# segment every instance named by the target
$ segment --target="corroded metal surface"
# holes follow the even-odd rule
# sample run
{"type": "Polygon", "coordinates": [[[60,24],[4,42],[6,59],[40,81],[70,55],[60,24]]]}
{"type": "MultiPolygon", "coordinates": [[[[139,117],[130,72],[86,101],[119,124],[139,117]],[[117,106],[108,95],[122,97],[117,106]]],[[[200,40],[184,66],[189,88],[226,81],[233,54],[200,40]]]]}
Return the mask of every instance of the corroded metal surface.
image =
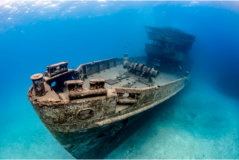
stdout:
{"type": "Polygon", "coordinates": [[[51,131],[51,132],[56,138],[64,147],[67,151],[68,151],[76,158],[82,159],[86,159],[95,158],[93,159],[105,158],[105,156],[115,148],[122,142],[130,135],[138,129],[142,124],[143,123],[139,120],[148,113],[144,113],[140,114],[112,124],[100,127],[94,128],[88,130],[72,132],[65,133],[61,132],[51,131]]]}

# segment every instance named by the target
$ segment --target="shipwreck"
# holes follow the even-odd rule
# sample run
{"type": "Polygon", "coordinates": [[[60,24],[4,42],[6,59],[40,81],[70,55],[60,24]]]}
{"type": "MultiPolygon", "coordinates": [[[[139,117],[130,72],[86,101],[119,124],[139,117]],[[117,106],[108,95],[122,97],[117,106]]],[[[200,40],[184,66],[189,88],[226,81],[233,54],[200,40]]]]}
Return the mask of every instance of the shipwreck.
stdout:
{"type": "MultiPolygon", "coordinates": [[[[82,64],[76,69],[68,69],[68,62],[63,62],[47,66],[45,73],[32,74],[31,79],[33,84],[28,91],[28,97],[40,119],[52,134],[63,146],[68,151],[76,158],[104,158],[112,149],[123,141],[135,128],[135,123],[144,112],[154,107],[167,100],[182,90],[186,85],[189,79],[188,72],[183,69],[163,67],[163,64],[159,65],[162,56],[149,57],[158,51],[149,52],[148,61],[146,57],[131,57],[130,59],[126,53],[123,58],[115,58],[82,64]],[[154,62],[149,64],[149,59],[154,62]]],[[[151,50],[146,44],[146,51],[151,50]]],[[[188,45],[193,45],[189,42],[188,45]]]]}

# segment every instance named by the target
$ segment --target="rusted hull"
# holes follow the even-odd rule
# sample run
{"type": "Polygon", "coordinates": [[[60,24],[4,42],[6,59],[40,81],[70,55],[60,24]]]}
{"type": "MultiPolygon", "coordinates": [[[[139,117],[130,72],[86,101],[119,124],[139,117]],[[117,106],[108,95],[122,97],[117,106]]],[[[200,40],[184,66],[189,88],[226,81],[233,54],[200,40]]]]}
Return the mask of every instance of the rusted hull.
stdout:
{"type": "Polygon", "coordinates": [[[133,117],[120,121],[101,127],[86,130],[73,132],[69,133],[57,132],[50,130],[53,136],[61,143],[64,148],[76,158],[79,159],[100,159],[104,158],[114,149],[118,146],[127,138],[131,135],[139,128],[142,123],[140,123],[139,119],[143,119],[143,115],[146,113],[142,113],[133,117]]]}
{"type": "MultiPolygon", "coordinates": [[[[68,113],[71,111],[70,108],[73,108],[71,115],[73,114],[76,107],[82,107],[83,104],[74,104],[77,106],[72,105],[56,106],[57,107],[47,106],[41,107],[36,104],[33,105],[38,115],[45,125],[56,139],[62,144],[65,149],[69,152],[76,158],[103,158],[122,142],[128,137],[140,126],[141,122],[143,122],[138,119],[144,119],[143,116],[147,113],[147,111],[170,98],[180,91],[184,88],[186,79],[179,79],[179,80],[169,83],[158,88],[154,88],[146,90],[142,93],[142,99],[138,100],[140,105],[134,107],[140,108],[133,111],[128,113],[105,119],[105,120],[85,123],[87,127],[79,123],[64,123],[59,120],[60,115],[54,116],[51,118],[46,116],[49,114],[51,117],[55,113],[68,113]],[[83,127],[87,128],[89,129],[81,129],[83,127]]],[[[93,103],[93,105],[96,104],[102,108],[105,104],[112,105],[115,100],[109,98],[105,101],[100,100],[96,100],[103,103],[93,103]]],[[[126,89],[115,89],[119,92],[126,89]]],[[[64,118],[65,119],[69,119],[69,121],[73,121],[72,118],[64,118]]],[[[87,100],[83,102],[88,104],[87,100]]],[[[131,106],[133,110],[134,106],[131,106]]]]}

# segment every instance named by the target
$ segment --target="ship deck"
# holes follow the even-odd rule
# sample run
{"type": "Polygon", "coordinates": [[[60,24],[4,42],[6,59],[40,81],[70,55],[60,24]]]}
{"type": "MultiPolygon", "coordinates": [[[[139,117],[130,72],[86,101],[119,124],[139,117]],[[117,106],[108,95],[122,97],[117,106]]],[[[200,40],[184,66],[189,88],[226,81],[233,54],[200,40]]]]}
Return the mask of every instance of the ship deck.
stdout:
{"type": "MultiPolygon", "coordinates": [[[[181,76],[176,74],[176,72],[161,70],[160,69],[158,74],[156,77],[152,77],[151,82],[146,78],[140,76],[133,73],[127,72],[129,71],[122,66],[124,65],[117,65],[117,66],[107,69],[100,71],[100,72],[89,75],[84,79],[83,88],[89,88],[89,81],[92,79],[101,79],[99,78],[105,79],[106,83],[105,82],[105,87],[106,89],[110,89],[115,87],[136,88],[144,88],[152,86],[159,85],[173,81],[179,78],[181,76]]],[[[44,96],[40,97],[34,97],[39,101],[43,102],[56,101],[61,101],[66,102],[69,100],[68,96],[69,96],[67,92],[63,91],[58,91],[52,90],[50,86],[45,84],[46,93],[44,96]]],[[[122,108],[117,108],[117,110],[122,110],[122,108]]],[[[89,97],[89,99],[91,99],[95,97],[89,97]]],[[[100,98],[101,97],[97,97],[95,98],[100,98]]],[[[88,98],[83,98],[86,99],[88,98]]]]}
{"type": "Polygon", "coordinates": [[[152,82],[150,82],[145,78],[141,77],[141,76],[130,73],[121,65],[118,65],[118,66],[107,69],[102,71],[98,73],[93,74],[89,76],[84,80],[84,84],[83,86],[84,88],[88,88],[90,79],[101,78],[105,79],[106,81],[106,85],[104,86],[108,89],[112,88],[113,87],[117,87],[136,88],[143,88],[152,86],[156,85],[160,85],[164,83],[166,83],[177,79],[180,77],[176,74],[171,72],[165,71],[159,71],[159,73],[156,78],[152,78],[152,82]]]}

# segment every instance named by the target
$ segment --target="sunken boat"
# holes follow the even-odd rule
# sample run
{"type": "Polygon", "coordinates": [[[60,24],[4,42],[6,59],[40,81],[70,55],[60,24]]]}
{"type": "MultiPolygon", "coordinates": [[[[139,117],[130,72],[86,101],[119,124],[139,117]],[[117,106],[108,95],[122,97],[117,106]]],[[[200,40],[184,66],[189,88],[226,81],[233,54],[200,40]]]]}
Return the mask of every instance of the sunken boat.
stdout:
{"type": "Polygon", "coordinates": [[[157,63],[167,65],[165,66],[172,65],[176,65],[181,68],[183,67],[185,71],[186,70],[190,70],[191,66],[191,62],[189,52],[190,51],[195,40],[195,37],[192,35],[184,32],[178,29],[170,27],[166,27],[160,28],[148,26],[146,29],[148,36],[149,41],[145,46],[145,50],[147,54],[148,59],[148,63],[152,62],[156,64],[157,63]]]}
{"type": "Polygon", "coordinates": [[[151,109],[170,98],[182,90],[186,85],[189,79],[187,71],[174,65],[167,66],[159,65],[159,58],[150,63],[147,61],[148,57],[131,57],[130,59],[126,53],[123,58],[115,58],[82,64],[76,69],[68,69],[68,62],[63,62],[47,66],[47,72],[32,75],[31,79],[33,83],[28,92],[28,97],[33,107],[41,120],[51,133],[60,143],[64,148],[76,158],[103,158],[117,146],[126,138],[135,131],[146,111],[151,109]]]}

